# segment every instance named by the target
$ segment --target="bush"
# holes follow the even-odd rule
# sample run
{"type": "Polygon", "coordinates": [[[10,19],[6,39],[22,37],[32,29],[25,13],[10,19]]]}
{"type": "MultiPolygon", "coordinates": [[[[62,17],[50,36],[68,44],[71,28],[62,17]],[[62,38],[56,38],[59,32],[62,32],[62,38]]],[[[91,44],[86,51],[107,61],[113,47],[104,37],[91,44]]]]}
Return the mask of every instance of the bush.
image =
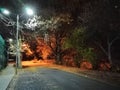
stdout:
{"type": "Polygon", "coordinates": [[[93,51],[93,48],[84,48],[80,50],[79,54],[80,53],[80,54],[78,58],[79,58],[78,61],[77,60],[78,64],[80,65],[81,62],[84,61],[84,60],[87,61],[92,64],[93,68],[96,66],[97,63],[96,58],[98,57],[96,56],[95,52],[93,51]],[[82,60],[79,60],[82,59],[82,60]],[[80,56],[82,56],[80,57],[80,56]],[[82,57],[82,58],[81,57],[82,57]]]}
{"type": "Polygon", "coordinates": [[[83,61],[80,63],[80,67],[81,69],[85,69],[89,70],[93,69],[93,65],[89,62],[87,61],[83,61]]]}

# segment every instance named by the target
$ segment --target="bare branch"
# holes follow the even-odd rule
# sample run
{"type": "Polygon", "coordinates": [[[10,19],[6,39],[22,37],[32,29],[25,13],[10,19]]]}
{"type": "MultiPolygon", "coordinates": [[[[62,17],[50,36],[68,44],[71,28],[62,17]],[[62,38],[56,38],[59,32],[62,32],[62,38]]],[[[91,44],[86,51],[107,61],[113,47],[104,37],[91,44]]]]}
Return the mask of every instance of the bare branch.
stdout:
{"type": "Polygon", "coordinates": [[[120,39],[120,36],[116,36],[110,43],[111,46],[117,39],[120,39]]]}
{"type": "Polygon", "coordinates": [[[108,54],[106,50],[105,50],[101,44],[95,41],[94,41],[96,45],[98,45],[105,54],[107,57],[108,55],[108,54]]]}

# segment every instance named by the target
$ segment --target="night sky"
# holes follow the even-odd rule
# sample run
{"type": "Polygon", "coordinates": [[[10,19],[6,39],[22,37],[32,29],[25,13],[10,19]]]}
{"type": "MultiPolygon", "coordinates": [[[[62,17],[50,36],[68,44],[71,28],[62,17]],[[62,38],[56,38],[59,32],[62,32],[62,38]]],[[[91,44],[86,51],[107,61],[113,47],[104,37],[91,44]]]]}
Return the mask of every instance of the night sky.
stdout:
{"type": "Polygon", "coordinates": [[[41,1],[37,0],[0,0],[0,7],[5,8],[6,8],[13,13],[22,13],[22,11],[23,11],[25,6],[28,6],[32,8],[35,8],[37,11],[40,11],[36,9],[39,9],[40,7],[39,2],[41,1]]]}
{"type": "Polygon", "coordinates": [[[21,13],[21,12],[25,6],[32,6],[30,7],[35,8],[36,12],[39,12],[37,13],[42,12],[40,11],[44,8],[55,9],[55,11],[64,11],[67,7],[67,5],[70,5],[71,9],[72,8],[75,8],[76,1],[78,1],[78,4],[79,2],[81,6],[82,4],[83,3],[91,0],[1,0],[0,1],[0,6],[5,8],[9,8],[10,10],[11,11],[15,13],[21,13]],[[74,4],[74,6],[72,7],[72,4],[74,4]]]}
{"type": "MultiPolygon", "coordinates": [[[[83,4],[86,3],[90,1],[96,1],[94,0],[0,0],[0,8],[4,8],[8,9],[11,13],[11,14],[10,18],[11,16],[14,21],[14,17],[15,19],[17,18],[13,16],[16,16],[12,14],[17,14],[21,15],[25,13],[25,6],[29,6],[30,7],[34,10],[36,16],[37,14],[38,16],[40,15],[44,16],[46,15],[48,17],[54,13],[60,12],[57,14],[62,13],[70,12],[73,16],[73,17],[77,17],[78,13],[79,15],[81,10],[82,12],[81,7],[85,5],[83,4]]],[[[113,3],[114,5],[112,6],[116,6],[119,7],[119,5],[117,4],[120,4],[120,3],[117,3],[120,1],[118,0],[110,0],[112,5],[113,3]]]]}

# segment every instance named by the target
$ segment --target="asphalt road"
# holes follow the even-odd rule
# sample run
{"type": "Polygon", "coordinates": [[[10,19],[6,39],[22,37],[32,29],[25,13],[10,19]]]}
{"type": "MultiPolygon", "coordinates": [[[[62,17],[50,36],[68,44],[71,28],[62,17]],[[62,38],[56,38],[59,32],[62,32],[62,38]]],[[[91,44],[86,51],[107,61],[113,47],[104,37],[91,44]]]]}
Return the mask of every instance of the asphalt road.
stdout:
{"type": "Polygon", "coordinates": [[[38,68],[36,69],[27,69],[17,77],[15,78],[17,78],[15,82],[10,82],[13,83],[14,83],[14,87],[7,89],[10,90],[120,90],[120,88],[109,85],[98,81],[83,77],[73,74],[62,71],[56,69],[44,68],[38,68]]]}

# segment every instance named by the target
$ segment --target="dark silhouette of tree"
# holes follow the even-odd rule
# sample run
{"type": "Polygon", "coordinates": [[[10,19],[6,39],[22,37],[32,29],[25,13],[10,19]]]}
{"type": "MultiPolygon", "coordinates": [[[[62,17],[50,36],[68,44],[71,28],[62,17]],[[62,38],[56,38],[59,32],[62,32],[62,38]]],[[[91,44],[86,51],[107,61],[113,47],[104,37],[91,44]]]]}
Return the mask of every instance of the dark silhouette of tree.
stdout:
{"type": "Polygon", "coordinates": [[[89,41],[91,41],[95,43],[99,48],[100,46],[100,48],[107,57],[111,65],[113,65],[112,54],[110,53],[112,53],[111,49],[112,49],[114,43],[119,39],[120,39],[120,22],[119,24],[120,20],[120,14],[119,10],[120,10],[119,6],[117,5],[119,3],[116,3],[116,6],[115,3],[114,4],[112,0],[106,0],[100,1],[102,0],[96,0],[98,1],[90,2],[89,1],[88,8],[89,6],[88,12],[90,16],[86,17],[88,21],[87,21],[86,25],[87,29],[86,34],[88,35],[89,39],[89,41]]]}

